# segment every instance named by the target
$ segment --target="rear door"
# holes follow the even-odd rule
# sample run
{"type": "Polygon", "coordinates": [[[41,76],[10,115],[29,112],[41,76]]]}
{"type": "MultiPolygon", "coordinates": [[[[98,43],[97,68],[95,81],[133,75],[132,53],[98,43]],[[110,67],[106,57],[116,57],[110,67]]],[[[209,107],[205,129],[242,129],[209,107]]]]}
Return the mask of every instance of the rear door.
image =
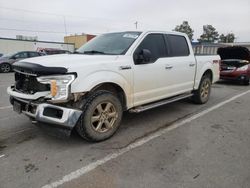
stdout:
{"type": "Polygon", "coordinates": [[[186,91],[190,91],[193,89],[195,76],[196,66],[196,61],[194,57],[193,52],[189,50],[191,48],[190,43],[187,42],[187,38],[185,36],[179,35],[169,34],[164,36],[168,39],[167,40],[170,51],[170,56],[168,59],[169,70],[166,72],[169,86],[168,91],[169,93],[176,94],[182,93],[186,91]]]}

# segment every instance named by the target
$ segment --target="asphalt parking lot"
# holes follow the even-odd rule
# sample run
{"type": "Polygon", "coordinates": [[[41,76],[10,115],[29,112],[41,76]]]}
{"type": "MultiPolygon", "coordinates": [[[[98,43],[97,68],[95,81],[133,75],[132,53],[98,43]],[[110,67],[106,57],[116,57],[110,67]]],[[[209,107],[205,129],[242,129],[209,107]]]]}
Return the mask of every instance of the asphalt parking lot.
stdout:
{"type": "Polygon", "coordinates": [[[12,111],[6,92],[7,86],[13,82],[13,73],[0,74],[0,183],[0,188],[55,187],[93,188],[114,187],[144,187],[199,188],[203,187],[210,188],[250,188],[250,86],[243,86],[226,82],[220,82],[214,85],[209,103],[203,105],[194,105],[188,100],[180,101],[138,114],[125,113],[120,130],[110,139],[101,143],[88,143],[75,134],[68,139],[49,136],[31,123],[27,118],[12,111]]]}

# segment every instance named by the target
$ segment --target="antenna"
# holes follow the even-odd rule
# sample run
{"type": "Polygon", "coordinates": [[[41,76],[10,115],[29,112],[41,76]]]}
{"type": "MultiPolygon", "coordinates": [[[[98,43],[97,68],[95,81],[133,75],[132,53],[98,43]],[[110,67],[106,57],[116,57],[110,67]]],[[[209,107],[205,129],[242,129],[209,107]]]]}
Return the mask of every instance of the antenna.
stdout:
{"type": "Polygon", "coordinates": [[[137,21],[134,23],[135,25],[137,31],[138,24],[138,21],[137,21]]]}
{"type": "MultiPolygon", "coordinates": [[[[66,23],[66,19],[64,15],[63,16],[64,24],[65,34],[67,37],[67,30],[66,23]]],[[[67,44],[67,49],[69,52],[68,40],[65,42],[67,42],[66,46],[67,44]]]]}

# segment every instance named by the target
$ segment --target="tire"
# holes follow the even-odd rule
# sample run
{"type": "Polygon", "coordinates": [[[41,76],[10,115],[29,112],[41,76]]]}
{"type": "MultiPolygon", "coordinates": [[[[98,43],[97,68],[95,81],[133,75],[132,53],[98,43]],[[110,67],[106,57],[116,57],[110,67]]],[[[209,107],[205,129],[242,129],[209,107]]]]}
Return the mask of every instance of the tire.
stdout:
{"type": "Polygon", "coordinates": [[[0,70],[2,73],[6,73],[10,72],[12,68],[11,69],[11,65],[7,63],[2,63],[4,64],[0,64],[0,70]]]}
{"type": "Polygon", "coordinates": [[[195,89],[194,94],[192,98],[194,103],[199,104],[205,104],[209,99],[211,91],[211,83],[212,85],[211,78],[208,76],[210,75],[204,75],[201,80],[198,90],[196,90],[195,89]]]}
{"type": "Polygon", "coordinates": [[[246,79],[243,81],[243,85],[244,85],[248,86],[249,84],[249,79],[250,78],[246,79]]]}
{"type": "Polygon", "coordinates": [[[87,98],[82,108],[83,114],[80,119],[76,126],[76,131],[80,136],[88,141],[95,142],[99,142],[107,139],[114,135],[119,127],[122,117],[123,112],[121,103],[119,99],[115,95],[110,92],[106,91],[97,91],[88,97],[87,98]]]}

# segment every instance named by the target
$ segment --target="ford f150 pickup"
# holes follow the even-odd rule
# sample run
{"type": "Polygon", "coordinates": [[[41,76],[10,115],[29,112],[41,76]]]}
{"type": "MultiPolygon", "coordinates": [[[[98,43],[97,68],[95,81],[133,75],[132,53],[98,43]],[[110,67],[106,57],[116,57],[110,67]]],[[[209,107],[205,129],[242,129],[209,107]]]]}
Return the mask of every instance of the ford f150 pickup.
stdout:
{"type": "Polygon", "coordinates": [[[207,102],[209,98],[211,89],[211,84],[215,82],[219,79],[219,68],[220,56],[194,56],[190,42],[187,36],[181,33],[173,32],[144,31],[144,32],[131,31],[129,32],[120,32],[103,34],[93,39],[84,45],[74,54],[55,55],[26,59],[18,62],[13,65],[15,73],[15,83],[7,89],[13,109],[18,112],[26,115],[35,123],[43,127],[56,127],[69,133],[75,128],[79,135],[89,141],[101,141],[109,138],[116,132],[121,122],[123,111],[127,110],[131,112],[138,113],[159,106],[185,98],[192,98],[195,103],[202,104],[207,102]]]}

